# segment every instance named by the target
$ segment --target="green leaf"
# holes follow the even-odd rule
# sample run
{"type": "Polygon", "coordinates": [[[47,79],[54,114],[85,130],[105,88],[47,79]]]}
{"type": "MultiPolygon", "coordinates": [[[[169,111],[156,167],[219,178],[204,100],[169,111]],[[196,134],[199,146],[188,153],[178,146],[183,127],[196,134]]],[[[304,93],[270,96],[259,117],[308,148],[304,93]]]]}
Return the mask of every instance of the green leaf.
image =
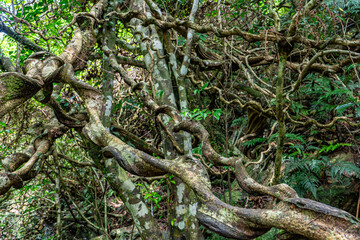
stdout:
{"type": "Polygon", "coordinates": [[[267,138],[257,138],[244,142],[244,146],[247,147],[253,147],[257,144],[259,143],[263,143],[266,139],[267,138]]]}
{"type": "Polygon", "coordinates": [[[218,121],[220,120],[220,118],[222,111],[221,109],[215,109],[213,114],[214,114],[215,119],[218,121]]]}
{"type": "Polygon", "coordinates": [[[342,104],[338,106],[335,108],[339,114],[343,114],[346,109],[354,105],[353,103],[344,103],[346,104],[342,104]]]}
{"type": "Polygon", "coordinates": [[[164,90],[160,90],[157,94],[156,92],[156,96],[160,95],[158,96],[161,98],[164,92],[164,90]]]}

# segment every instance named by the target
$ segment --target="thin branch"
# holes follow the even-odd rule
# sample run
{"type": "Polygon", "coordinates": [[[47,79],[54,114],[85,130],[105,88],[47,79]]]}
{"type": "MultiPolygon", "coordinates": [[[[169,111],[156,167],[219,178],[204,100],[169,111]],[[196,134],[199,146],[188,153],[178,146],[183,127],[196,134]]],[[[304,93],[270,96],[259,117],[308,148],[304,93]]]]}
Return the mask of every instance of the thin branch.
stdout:
{"type": "Polygon", "coordinates": [[[0,32],[2,32],[13,38],[16,41],[23,45],[24,47],[36,52],[44,51],[47,52],[47,50],[36,44],[30,40],[26,38],[20,34],[15,32],[15,31],[8,27],[2,22],[0,22],[0,32]]]}
{"type": "Polygon", "coordinates": [[[354,52],[348,50],[334,49],[329,49],[331,50],[327,50],[319,52],[311,58],[311,60],[307,63],[305,67],[301,72],[296,82],[293,86],[291,90],[287,95],[288,95],[294,92],[298,89],[300,85],[302,80],[306,77],[311,67],[319,57],[326,55],[335,53],[340,54],[346,54],[360,56],[360,53],[354,52]]]}
{"type": "Polygon", "coordinates": [[[43,39],[46,41],[52,39],[53,39],[62,40],[60,39],[62,38],[53,36],[49,37],[44,36],[44,34],[42,32],[35,29],[33,27],[29,22],[24,19],[20,18],[13,14],[9,11],[4,8],[0,7],[0,11],[1,11],[5,12],[11,15],[17,22],[25,24],[29,29],[32,32],[37,34],[43,39]]]}

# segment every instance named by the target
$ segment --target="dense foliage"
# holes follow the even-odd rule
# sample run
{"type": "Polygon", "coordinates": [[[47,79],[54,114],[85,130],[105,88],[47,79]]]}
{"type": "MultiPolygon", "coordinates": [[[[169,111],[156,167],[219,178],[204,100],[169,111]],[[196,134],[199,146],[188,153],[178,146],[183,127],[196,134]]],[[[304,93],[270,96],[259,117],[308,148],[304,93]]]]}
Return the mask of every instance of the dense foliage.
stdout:
{"type": "Polygon", "coordinates": [[[360,4],[359,0],[343,1],[243,1],[130,0],[121,1],[21,0],[0,0],[0,239],[89,239],[97,236],[101,239],[221,239],[229,238],[244,239],[312,239],[360,236],[359,214],[360,196],[360,130],[360,4]],[[322,225],[327,216],[328,229],[322,225]],[[303,229],[304,224],[314,226],[303,229]]]}

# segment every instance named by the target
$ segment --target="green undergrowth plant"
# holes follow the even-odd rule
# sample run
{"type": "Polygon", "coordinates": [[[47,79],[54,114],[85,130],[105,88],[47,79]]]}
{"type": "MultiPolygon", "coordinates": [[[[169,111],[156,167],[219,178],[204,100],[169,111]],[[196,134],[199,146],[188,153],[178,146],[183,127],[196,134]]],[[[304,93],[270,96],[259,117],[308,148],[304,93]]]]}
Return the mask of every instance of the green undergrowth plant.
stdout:
{"type": "Polygon", "coordinates": [[[161,208],[160,203],[162,200],[162,196],[158,193],[160,186],[160,182],[156,180],[149,184],[146,182],[142,181],[136,184],[142,189],[142,193],[146,202],[151,205],[152,212],[153,214],[153,211],[161,208]]]}
{"type": "Polygon", "coordinates": [[[198,120],[196,121],[204,120],[208,117],[207,116],[211,115],[218,121],[220,120],[221,112],[222,114],[222,109],[215,109],[211,111],[207,109],[196,109],[190,110],[186,109],[181,112],[182,115],[191,119],[198,120]]]}
{"type": "Polygon", "coordinates": [[[352,82],[350,82],[346,85],[340,79],[336,80],[316,74],[308,74],[306,83],[301,87],[298,96],[293,96],[299,100],[295,101],[292,101],[290,107],[291,111],[295,114],[298,119],[303,119],[303,116],[311,117],[320,121],[327,121],[337,116],[360,117],[360,103],[358,97],[358,93],[352,89],[352,82]],[[311,104],[307,101],[311,98],[311,104]]]}
{"type": "Polygon", "coordinates": [[[330,199],[341,193],[345,192],[354,178],[360,179],[360,169],[355,164],[344,159],[335,158],[331,158],[329,154],[333,153],[337,150],[350,146],[348,143],[340,143],[325,145],[321,147],[309,146],[305,149],[303,145],[298,144],[292,146],[293,151],[285,157],[285,166],[286,166],[283,180],[297,191],[300,196],[305,197],[311,197],[318,200],[320,194],[322,195],[321,199],[330,199]],[[327,198],[323,197],[327,194],[327,198]],[[315,152],[309,152],[313,150],[315,152]]]}

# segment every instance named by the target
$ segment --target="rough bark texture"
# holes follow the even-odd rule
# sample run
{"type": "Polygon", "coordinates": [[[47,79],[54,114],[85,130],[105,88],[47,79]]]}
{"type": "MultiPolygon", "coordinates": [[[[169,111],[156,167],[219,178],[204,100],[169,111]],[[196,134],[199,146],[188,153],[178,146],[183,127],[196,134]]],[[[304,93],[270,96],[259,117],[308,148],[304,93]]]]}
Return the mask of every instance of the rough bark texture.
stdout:
{"type": "MultiPolygon", "coordinates": [[[[130,13],[120,13],[116,4],[108,11],[103,11],[107,1],[100,1],[94,5],[89,15],[75,15],[77,27],[72,40],[58,57],[46,51],[35,53],[24,62],[23,73],[8,72],[0,74],[0,118],[32,97],[52,108],[51,125],[40,126],[29,147],[25,152],[11,155],[2,160],[5,171],[0,174],[0,195],[6,194],[11,187],[18,188],[22,186],[23,181],[34,177],[34,169],[40,161],[52,153],[52,144],[71,128],[76,129],[88,144],[88,149],[92,149],[93,160],[99,169],[103,170],[107,180],[114,191],[118,193],[131,215],[142,239],[160,239],[165,238],[136,186],[130,179],[128,173],[144,177],[161,176],[169,173],[176,177],[176,185],[173,190],[174,204],[170,217],[173,239],[201,239],[199,224],[225,237],[237,239],[252,239],[265,233],[274,227],[312,239],[360,239],[360,221],[347,212],[309,199],[299,198],[296,192],[286,184],[278,184],[281,174],[281,165],[286,127],[286,118],[284,102],[284,83],[288,57],[300,37],[295,36],[297,22],[317,5],[316,1],[309,1],[304,8],[295,14],[288,29],[288,36],[280,33],[266,33],[266,40],[279,44],[279,59],[272,58],[271,61],[277,61],[278,69],[275,94],[260,87],[252,79],[248,72],[243,73],[260,96],[270,97],[276,101],[275,114],[272,107],[265,111],[260,103],[239,101],[236,97],[229,100],[225,99],[219,86],[207,87],[214,93],[218,94],[221,101],[227,104],[236,104],[243,108],[252,107],[266,116],[278,120],[278,135],[274,174],[274,185],[269,187],[256,182],[247,172],[242,163],[250,161],[244,155],[225,157],[216,152],[211,143],[210,134],[200,122],[182,117],[180,113],[187,107],[187,94],[185,90],[185,81],[192,57],[192,43],[195,32],[200,33],[215,32],[218,37],[236,35],[250,42],[265,40],[263,34],[252,34],[236,28],[228,29],[218,29],[213,26],[198,26],[194,18],[198,3],[195,1],[189,20],[175,20],[170,17],[168,21],[151,1],[134,0],[131,4],[130,13]],[[115,73],[119,73],[131,90],[153,114],[157,123],[162,124],[163,151],[146,146],[135,148],[127,144],[110,132],[113,92],[113,79],[115,73]],[[211,190],[211,183],[207,169],[201,161],[191,156],[191,135],[201,143],[203,157],[216,166],[225,166],[235,168],[235,176],[241,188],[249,194],[270,197],[270,203],[259,209],[247,209],[225,203],[214,195],[211,190]],[[116,58],[115,39],[114,29],[112,23],[119,19],[130,25],[144,58],[145,67],[149,73],[150,83],[155,85],[150,90],[129,77],[116,58]],[[104,20],[104,16],[112,16],[104,29],[103,58],[103,92],[76,77],[75,71],[84,69],[97,37],[95,29],[98,22],[104,20]],[[69,85],[81,98],[86,109],[86,117],[82,117],[62,111],[52,96],[54,82],[69,85]],[[167,38],[163,36],[170,27],[181,33],[187,32],[187,40],[179,75],[178,60],[175,53],[163,46],[167,38]],[[180,131],[187,132],[181,138],[180,131]]],[[[0,30],[34,51],[45,50],[9,29],[1,21],[0,30]]],[[[246,55],[243,60],[231,58],[232,63],[226,66],[244,67],[243,63],[249,65],[250,59],[246,55]]],[[[0,64],[8,71],[14,70],[8,62],[0,54],[0,64]]],[[[280,31],[278,17],[271,7],[272,16],[276,21],[276,30],[280,31]]],[[[114,125],[120,134],[133,138],[120,127],[114,125]]],[[[141,139],[133,139],[136,146],[142,144],[141,139]]],[[[357,42],[347,42],[349,46],[355,46],[357,42]]],[[[192,79],[195,85],[199,79],[192,79]]],[[[310,64],[306,71],[311,69],[310,64]]],[[[59,215],[61,210],[58,205],[59,215]]],[[[203,60],[197,59],[204,64],[203,60]]]]}

